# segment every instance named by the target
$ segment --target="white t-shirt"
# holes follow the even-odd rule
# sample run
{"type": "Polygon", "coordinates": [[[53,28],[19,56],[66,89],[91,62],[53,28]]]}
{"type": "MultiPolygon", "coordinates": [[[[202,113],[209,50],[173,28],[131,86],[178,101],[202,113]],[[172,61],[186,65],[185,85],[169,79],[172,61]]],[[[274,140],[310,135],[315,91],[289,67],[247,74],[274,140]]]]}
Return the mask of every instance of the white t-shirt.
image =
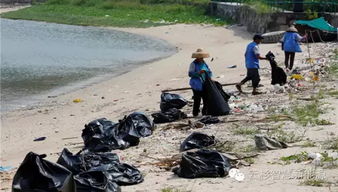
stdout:
{"type": "Polygon", "coordinates": [[[260,55],[259,48],[257,44],[256,46],[254,46],[253,50],[255,55],[260,55]]]}

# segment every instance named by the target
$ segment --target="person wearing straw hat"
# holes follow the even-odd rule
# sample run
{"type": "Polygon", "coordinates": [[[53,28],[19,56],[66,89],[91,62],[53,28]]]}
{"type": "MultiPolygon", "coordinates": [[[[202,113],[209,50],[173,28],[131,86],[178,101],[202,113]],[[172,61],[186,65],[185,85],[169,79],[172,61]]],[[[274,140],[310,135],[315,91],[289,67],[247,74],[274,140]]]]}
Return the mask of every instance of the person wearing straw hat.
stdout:
{"type": "Polygon", "coordinates": [[[243,93],[241,86],[250,80],[252,81],[252,85],[253,89],[252,95],[256,95],[261,94],[261,93],[257,91],[258,86],[260,81],[259,68],[260,68],[259,64],[259,60],[266,60],[266,58],[260,56],[259,48],[258,46],[264,38],[263,39],[262,35],[256,34],[253,38],[253,42],[249,43],[247,46],[245,54],[245,62],[247,70],[247,74],[246,76],[240,83],[236,84],[236,87],[240,93],[243,93]]]}
{"type": "MultiPolygon", "coordinates": [[[[206,105],[205,104],[205,95],[203,91],[203,85],[205,81],[207,76],[212,77],[212,73],[209,67],[204,60],[204,58],[208,58],[209,57],[209,53],[204,51],[204,50],[200,48],[195,51],[197,52],[192,53],[192,58],[196,59],[190,64],[188,75],[191,78],[189,83],[192,89],[193,93],[193,98],[194,102],[193,107],[193,116],[197,116],[198,115],[200,111],[200,107],[201,99],[203,100],[203,105],[206,105]]],[[[205,114],[205,110],[206,110],[205,106],[203,106],[202,113],[203,114],[205,114]]]]}
{"type": "Polygon", "coordinates": [[[286,71],[292,70],[294,62],[296,52],[302,52],[299,42],[305,39],[306,39],[306,35],[304,36],[303,37],[298,34],[298,30],[296,29],[294,25],[291,25],[286,31],[284,34],[283,38],[281,39],[282,45],[282,50],[284,50],[285,56],[285,63],[286,71]]]}

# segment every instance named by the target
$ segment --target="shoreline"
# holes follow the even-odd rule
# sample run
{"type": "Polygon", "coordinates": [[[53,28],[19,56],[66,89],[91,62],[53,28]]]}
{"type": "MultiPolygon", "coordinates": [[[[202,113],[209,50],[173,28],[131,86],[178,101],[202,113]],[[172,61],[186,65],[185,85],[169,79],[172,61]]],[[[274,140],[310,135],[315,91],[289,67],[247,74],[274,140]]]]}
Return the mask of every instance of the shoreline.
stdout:
{"type": "MultiPolygon", "coordinates": [[[[214,56],[219,55],[217,52],[223,52],[219,49],[224,43],[219,43],[214,49],[212,46],[215,42],[219,42],[220,38],[225,41],[225,45],[238,44],[233,41],[229,41],[228,38],[236,38],[242,41],[237,49],[241,49],[248,42],[239,37],[230,37],[235,32],[221,27],[213,27],[209,25],[190,25],[180,24],[173,25],[156,27],[143,29],[133,28],[110,28],[113,29],[148,36],[165,40],[177,48],[177,53],[167,58],[143,65],[127,73],[85,88],[81,89],[53,98],[49,98],[45,101],[43,106],[39,106],[35,108],[13,111],[2,115],[2,147],[1,160],[3,165],[18,165],[22,160],[24,156],[30,149],[39,153],[54,152],[61,151],[62,143],[59,147],[55,142],[60,143],[62,138],[72,134],[79,136],[84,125],[85,124],[97,118],[104,117],[115,120],[122,117],[130,112],[137,111],[157,111],[161,90],[171,88],[185,87],[188,86],[188,78],[186,72],[191,61],[190,54],[200,46],[211,52],[215,58],[214,62],[210,64],[217,75],[220,68],[225,69],[226,65],[216,67],[215,62],[221,62],[225,58],[219,59],[214,56]],[[31,141],[35,138],[43,135],[47,136],[47,145],[31,141]],[[73,99],[81,97],[84,101],[80,103],[72,103],[73,99]],[[189,35],[191,30],[203,31],[200,33],[189,35]],[[212,41],[207,38],[203,41],[200,40],[207,35],[211,35],[212,41]],[[107,106],[110,106],[116,112],[110,112],[107,106]],[[71,122],[71,128],[65,128],[70,120],[71,122]],[[61,131],[72,130],[60,134],[61,131]],[[12,152],[18,149],[21,151],[18,152],[12,152]],[[51,146],[54,150],[49,150],[51,146]],[[227,35],[223,36],[225,31],[227,35]],[[50,137],[56,137],[52,140],[50,137]],[[26,146],[21,149],[20,146],[26,146]],[[16,135],[19,130],[20,134],[16,135]],[[82,117],[80,120],[78,116],[82,117]]],[[[243,29],[239,29],[244,35],[248,35],[243,29]]],[[[242,59],[242,50],[239,55],[242,59]]],[[[236,75],[238,80],[242,77],[236,75]]],[[[187,92],[188,95],[192,93],[187,92]]]]}

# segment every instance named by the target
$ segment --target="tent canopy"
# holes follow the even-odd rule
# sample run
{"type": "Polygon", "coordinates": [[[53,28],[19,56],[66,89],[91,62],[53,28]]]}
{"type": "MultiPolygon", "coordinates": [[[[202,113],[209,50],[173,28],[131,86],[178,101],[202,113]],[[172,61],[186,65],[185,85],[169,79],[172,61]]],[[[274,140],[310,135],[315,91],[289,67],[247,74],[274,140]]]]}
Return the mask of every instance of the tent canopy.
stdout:
{"type": "Polygon", "coordinates": [[[325,31],[333,32],[337,32],[338,30],[338,28],[334,27],[331,25],[326,21],[325,21],[323,17],[318,18],[313,20],[298,20],[294,23],[302,25],[307,25],[313,28],[319,29],[325,31]]]}

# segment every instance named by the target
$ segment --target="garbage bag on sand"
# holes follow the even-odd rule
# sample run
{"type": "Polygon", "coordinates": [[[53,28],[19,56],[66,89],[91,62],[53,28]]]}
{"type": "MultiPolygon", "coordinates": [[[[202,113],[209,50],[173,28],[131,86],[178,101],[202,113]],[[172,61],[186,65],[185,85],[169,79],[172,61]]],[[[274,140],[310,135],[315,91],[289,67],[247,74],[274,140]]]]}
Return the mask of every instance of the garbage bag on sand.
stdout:
{"type": "Polygon", "coordinates": [[[89,171],[87,172],[83,172],[79,174],[74,176],[75,190],[75,192],[121,192],[121,188],[116,184],[118,183],[113,182],[108,179],[109,177],[106,172],[98,171],[89,171]]]}
{"type": "Polygon", "coordinates": [[[57,162],[58,163],[64,166],[70,170],[72,170],[73,174],[77,174],[89,171],[99,171],[104,172],[107,177],[108,175],[108,180],[118,184],[119,185],[128,185],[137,184],[143,181],[143,177],[140,171],[136,168],[130,165],[123,163],[121,163],[117,154],[109,152],[95,152],[95,153],[87,151],[83,151],[74,155],[66,149],[64,149],[57,162]]]}
{"type": "Polygon", "coordinates": [[[206,116],[201,119],[199,121],[205,124],[215,124],[220,122],[220,120],[216,117],[210,116],[206,116]]]}
{"type": "Polygon", "coordinates": [[[172,108],[180,109],[184,107],[187,103],[187,102],[184,98],[177,94],[166,93],[162,93],[161,95],[161,99],[160,108],[162,112],[164,112],[172,108]]]}
{"type": "Polygon", "coordinates": [[[223,177],[227,175],[229,170],[231,166],[226,157],[216,151],[201,149],[196,152],[187,152],[182,155],[182,160],[178,168],[176,168],[172,171],[180,177],[188,178],[211,177],[223,177]]]}
{"type": "Polygon", "coordinates": [[[103,119],[99,119],[89,122],[91,123],[86,124],[84,129],[82,131],[82,137],[84,142],[85,148],[91,151],[109,151],[113,149],[119,149],[128,148],[127,143],[120,138],[116,135],[116,130],[119,125],[118,123],[114,123],[110,121],[105,118],[101,118],[103,119]]]}
{"type": "Polygon", "coordinates": [[[62,166],[43,159],[47,155],[39,155],[32,152],[28,153],[18,169],[13,179],[12,187],[12,191],[15,192],[40,191],[38,192],[72,192],[73,186],[72,173],[68,170],[62,166]]]}
{"type": "Polygon", "coordinates": [[[208,76],[204,84],[204,90],[206,99],[204,104],[206,108],[206,113],[205,115],[219,116],[220,115],[228,115],[230,111],[230,108],[227,102],[222,94],[217,87],[217,86],[208,76]]]}
{"type": "Polygon", "coordinates": [[[121,120],[119,120],[119,125],[117,131],[117,135],[125,141],[129,143],[130,146],[134,146],[138,145],[139,142],[139,138],[144,137],[146,137],[151,135],[154,129],[154,125],[151,119],[147,116],[142,113],[136,112],[133,113],[125,117],[121,120]]]}
{"type": "Polygon", "coordinates": [[[154,118],[153,122],[158,124],[160,123],[164,123],[171,122],[182,119],[187,118],[187,115],[183,112],[178,109],[174,108],[172,108],[165,112],[163,112],[153,113],[152,116],[154,118]]]}
{"type": "Polygon", "coordinates": [[[223,90],[223,86],[217,81],[213,81],[215,84],[217,88],[223,97],[226,102],[228,102],[228,100],[229,100],[231,96],[228,94],[223,90]]]}
{"type": "Polygon", "coordinates": [[[270,138],[264,135],[258,134],[256,134],[254,138],[255,140],[256,147],[261,150],[272,150],[284,148],[287,148],[287,144],[283,143],[285,142],[278,141],[272,138],[270,138]]]}
{"type": "Polygon", "coordinates": [[[89,170],[92,168],[108,164],[115,164],[120,163],[118,155],[114,153],[108,152],[95,152],[95,153],[87,151],[83,151],[78,153],[74,155],[67,149],[65,147],[62,152],[57,161],[57,163],[65,167],[69,170],[74,174],[75,174],[89,170]]]}
{"type": "Polygon", "coordinates": [[[215,144],[215,140],[214,136],[209,136],[205,134],[197,132],[193,132],[192,134],[185,139],[182,143],[180,147],[180,151],[184,151],[197,148],[199,149],[205,147],[215,144]]]}
{"type": "Polygon", "coordinates": [[[104,118],[95,120],[86,125],[82,132],[82,137],[84,141],[85,149],[92,151],[100,151],[104,152],[106,151],[110,151],[114,149],[124,149],[133,146],[138,145],[140,137],[146,137],[152,134],[153,128],[154,130],[154,125],[151,119],[142,113],[135,112],[123,118],[119,123],[114,123],[104,118]]]}

